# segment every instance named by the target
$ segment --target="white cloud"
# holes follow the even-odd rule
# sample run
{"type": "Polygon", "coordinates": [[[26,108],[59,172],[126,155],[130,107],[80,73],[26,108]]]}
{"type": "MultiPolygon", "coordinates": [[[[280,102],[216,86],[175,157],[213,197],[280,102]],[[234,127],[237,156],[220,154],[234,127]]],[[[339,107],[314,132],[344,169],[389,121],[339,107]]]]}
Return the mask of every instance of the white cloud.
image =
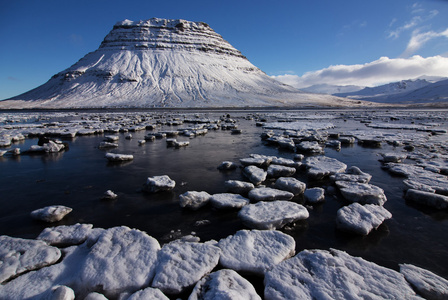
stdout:
{"type": "Polygon", "coordinates": [[[401,58],[391,59],[387,57],[383,57],[370,63],[351,65],[336,65],[316,71],[307,72],[301,76],[288,74],[276,76],[272,76],[273,78],[297,88],[303,88],[317,84],[348,85],[373,86],[406,79],[413,79],[424,75],[429,76],[439,76],[448,77],[448,57],[436,56],[424,58],[417,55],[409,58],[401,58]]]}

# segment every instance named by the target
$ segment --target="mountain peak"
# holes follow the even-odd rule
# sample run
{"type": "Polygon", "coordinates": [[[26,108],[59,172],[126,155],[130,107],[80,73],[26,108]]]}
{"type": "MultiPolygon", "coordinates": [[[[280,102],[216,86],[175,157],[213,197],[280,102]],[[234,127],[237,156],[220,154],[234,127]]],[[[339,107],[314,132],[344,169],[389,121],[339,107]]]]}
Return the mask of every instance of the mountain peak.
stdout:
{"type": "Polygon", "coordinates": [[[126,20],[116,23],[96,51],[87,54],[72,66],[56,74],[46,83],[30,91],[6,101],[1,101],[0,106],[4,108],[72,108],[127,107],[139,108],[146,107],[244,107],[279,106],[291,105],[298,106],[335,106],[360,105],[360,103],[326,95],[307,94],[273,79],[252,64],[236,49],[204,22],[192,22],[180,19],[176,20],[153,18],[142,21],[126,20]]]}

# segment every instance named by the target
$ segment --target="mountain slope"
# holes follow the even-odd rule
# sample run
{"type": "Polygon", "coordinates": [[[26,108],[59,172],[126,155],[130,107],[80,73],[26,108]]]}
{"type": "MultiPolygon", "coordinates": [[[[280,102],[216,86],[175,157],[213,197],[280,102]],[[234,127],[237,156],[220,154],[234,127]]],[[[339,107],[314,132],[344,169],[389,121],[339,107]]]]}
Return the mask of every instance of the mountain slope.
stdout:
{"type": "Polygon", "coordinates": [[[400,103],[413,104],[417,103],[428,104],[438,104],[442,102],[448,102],[448,79],[444,79],[446,80],[439,81],[418,89],[404,95],[400,95],[399,97],[396,97],[389,99],[396,103],[400,103]]]}
{"type": "Polygon", "coordinates": [[[403,95],[407,94],[412,91],[426,86],[431,83],[423,79],[419,79],[415,80],[404,80],[383,85],[375,87],[367,87],[361,90],[353,92],[347,93],[337,93],[333,95],[343,97],[347,97],[353,99],[366,100],[376,102],[390,102],[393,97],[397,95],[403,95]]]}
{"type": "Polygon", "coordinates": [[[245,57],[205,23],[180,20],[153,19],[136,22],[127,20],[117,23],[101,44],[98,50],[88,54],[71,67],[55,75],[46,83],[30,91],[6,101],[0,101],[0,108],[77,108],[110,107],[208,107],[279,106],[343,106],[362,105],[358,102],[327,95],[307,94],[274,80],[249,62],[245,57]]]}

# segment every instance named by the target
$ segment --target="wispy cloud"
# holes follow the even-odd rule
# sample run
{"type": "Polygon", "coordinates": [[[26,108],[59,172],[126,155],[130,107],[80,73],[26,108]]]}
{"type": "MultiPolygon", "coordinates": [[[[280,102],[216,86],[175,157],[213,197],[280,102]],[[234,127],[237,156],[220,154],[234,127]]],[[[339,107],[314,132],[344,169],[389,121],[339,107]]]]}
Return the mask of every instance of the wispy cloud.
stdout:
{"type": "Polygon", "coordinates": [[[411,15],[413,15],[410,20],[406,21],[400,26],[392,27],[397,24],[398,20],[395,18],[390,22],[389,27],[390,29],[386,31],[387,37],[388,38],[396,39],[400,37],[403,32],[406,32],[424,24],[426,22],[432,19],[440,13],[436,10],[432,10],[428,12],[420,3],[414,3],[411,7],[411,15]]]}
{"type": "Polygon", "coordinates": [[[443,38],[448,38],[448,27],[447,29],[441,32],[428,31],[426,32],[421,32],[418,29],[413,31],[412,34],[411,38],[408,43],[407,47],[402,55],[402,57],[407,57],[413,54],[425,44],[431,40],[442,37],[443,38]]]}
{"type": "Polygon", "coordinates": [[[436,56],[425,58],[417,55],[409,58],[401,58],[391,59],[387,57],[383,57],[370,63],[351,65],[336,65],[316,71],[308,72],[301,76],[288,74],[271,77],[297,88],[302,88],[317,84],[350,85],[374,86],[400,80],[417,78],[424,75],[431,76],[439,76],[448,77],[448,57],[436,56]]]}

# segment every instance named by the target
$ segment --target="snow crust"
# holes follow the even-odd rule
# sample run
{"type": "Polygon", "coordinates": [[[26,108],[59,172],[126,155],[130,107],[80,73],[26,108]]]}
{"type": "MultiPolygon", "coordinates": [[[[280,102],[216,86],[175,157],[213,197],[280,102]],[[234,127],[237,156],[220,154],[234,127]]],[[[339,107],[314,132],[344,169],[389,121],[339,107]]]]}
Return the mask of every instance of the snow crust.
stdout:
{"type": "Polygon", "coordinates": [[[384,190],[374,185],[363,183],[354,182],[346,181],[337,181],[336,184],[344,198],[349,201],[353,202],[357,202],[363,204],[370,204],[383,205],[387,200],[384,190]]]}
{"type": "Polygon", "coordinates": [[[306,201],[313,204],[317,203],[322,202],[325,200],[325,191],[324,189],[319,187],[314,187],[316,188],[310,188],[305,190],[304,193],[304,197],[306,201]]]}
{"type": "Polygon", "coordinates": [[[281,177],[276,180],[275,184],[275,188],[293,193],[295,195],[303,194],[306,188],[306,184],[293,177],[281,177]]]}
{"type": "Polygon", "coordinates": [[[309,216],[307,209],[301,205],[293,202],[277,200],[279,201],[266,202],[262,201],[255,204],[250,204],[242,208],[238,214],[239,217],[246,226],[256,229],[273,229],[280,228],[290,223],[300,220],[307,219],[309,216]]]}
{"type": "Polygon", "coordinates": [[[212,273],[206,276],[197,283],[188,299],[191,300],[208,300],[223,299],[246,300],[261,300],[261,297],[257,293],[252,284],[233,270],[224,269],[212,273]]]}
{"type": "Polygon", "coordinates": [[[75,245],[80,244],[87,240],[92,231],[93,225],[91,224],[80,224],[79,223],[72,225],[63,225],[55,227],[50,227],[46,228],[41,232],[37,238],[38,240],[42,240],[48,243],[48,244],[57,246],[64,245],[75,245]]]}
{"type": "Polygon", "coordinates": [[[176,182],[173,180],[167,175],[161,175],[163,176],[158,176],[148,177],[143,189],[147,192],[152,193],[160,192],[164,191],[168,191],[172,190],[176,186],[176,182]]]}
{"type": "Polygon", "coordinates": [[[294,194],[290,192],[271,188],[267,187],[259,187],[261,188],[256,188],[251,190],[248,195],[249,198],[254,201],[266,201],[285,200],[289,200],[293,198],[294,194]]]}
{"type": "Polygon", "coordinates": [[[336,222],[339,229],[352,232],[363,235],[367,235],[372,231],[370,230],[376,229],[382,224],[384,220],[392,218],[392,214],[383,207],[381,206],[370,204],[362,205],[355,202],[338,210],[337,215],[336,222]]]}
{"type": "Polygon", "coordinates": [[[158,288],[163,292],[167,294],[176,294],[181,292],[187,288],[191,287],[205,275],[211,272],[218,263],[221,251],[219,248],[211,244],[203,243],[181,242],[173,242],[166,245],[160,250],[154,278],[151,284],[151,287],[158,288]]]}
{"type": "Polygon", "coordinates": [[[333,175],[337,173],[341,173],[345,171],[347,167],[347,165],[341,162],[336,159],[323,156],[314,156],[306,158],[303,164],[307,167],[307,174],[311,177],[315,179],[321,179],[328,176],[333,175]]]}
{"type": "Polygon", "coordinates": [[[31,217],[37,220],[45,221],[50,223],[59,221],[61,220],[68,214],[72,211],[72,208],[67,207],[62,205],[53,205],[55,206],[50,206],[35,210],[31,212],[31,217]]]}
{"type": "Polygon", "coordinates": [[[417,291],[420,294],[427,299],[437,300],[448,299],[448,280],[445,279],[429,271],[410,264],[400,264],[400,273],[402,273],[406,279],[417,291]]]}
{"type": "Polygon", "coordinates": [[[273,230],[241,230],[232,235],[219,241],[218,245],[222,251],[220,259],[220,264],[226,268],[235,270],[263,275],[266,271],[270,269],[275,265],[295,254],[295,240],[290,236],[279,231],[273,230]]]}
{"type": "Polygon", "coordinates": [[[255,187],[253,183],[243,181],[235,180],[228,180],[224,182],[224,186],[225,186],[228,192],[242,194],[246,194],[255,187]]]}
{"type": "Polygon", "coordinates": [[[0,283],[27,271],[37,269],[54,263],[61,257],[61,253],[59,249],[48,245],[42,241],[31,240],[11,237],[2,235],[4,236],[0,236],[0,283]]]}
{"type": "Polygon", "coordinates": [[[215,194],[211,196],[210,201],[211,205],[216,208],[220,209],[233,208],[240,208],[250,203],[249,199],[246,198],[238,194],[226,193],[222,193],[220,194],[215,194]]]}
{"type": "Polygon", "coordinates": [[[252,165],[251,165],[249,166],[248,166],[243,169],[243,173],[254,185],[258,185],[265,181],[267,177],[267,172],[260,168],[252,165]]]}
{"type": "Polygon", "coordinates": [[[331,249],[330,251],[322,250],[305,250],[293,257],[279,264],[265,274],[265,286],[264,295],[266,300],[277,299],[401,299],[421,299],[415,293],[400,273],[377,265],[360,258],[351,256],[342,251],[331,249]]]}
{"type": "Polygon", "coordinates": [[[199,192],[195,191],[189,191],[185,193],[180,195],[179,196],[179,202],[181,207],[185,208],[189,208],[193,210],[196,210],[204,206],[210,201],[211,195],[204,191],[199,192]]]}

